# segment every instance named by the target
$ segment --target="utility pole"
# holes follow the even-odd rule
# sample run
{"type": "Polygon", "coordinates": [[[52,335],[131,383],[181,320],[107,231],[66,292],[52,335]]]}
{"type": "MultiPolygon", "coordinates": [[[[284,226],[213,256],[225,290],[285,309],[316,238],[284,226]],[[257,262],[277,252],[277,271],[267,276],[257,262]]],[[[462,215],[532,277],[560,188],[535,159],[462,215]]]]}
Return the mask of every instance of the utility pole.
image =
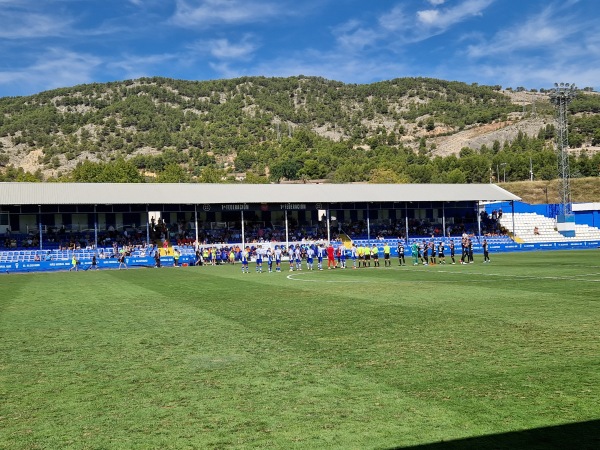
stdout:
{"type": "Polygon", "coordinates": [[[530,181],[533,181],[533,174],[532,163],[532,159],[530,156],[530,181]]]}

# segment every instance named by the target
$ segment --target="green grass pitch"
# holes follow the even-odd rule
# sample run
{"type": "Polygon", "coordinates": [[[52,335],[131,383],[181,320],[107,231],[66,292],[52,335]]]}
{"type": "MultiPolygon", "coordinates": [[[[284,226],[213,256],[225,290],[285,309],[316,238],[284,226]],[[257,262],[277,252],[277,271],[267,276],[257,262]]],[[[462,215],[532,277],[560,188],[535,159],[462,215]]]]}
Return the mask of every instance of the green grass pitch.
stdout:
{"type": "Polygon", "coordinates": [[[0,449],[110,448],[139,449],[158,448],[248,448],[351,449],[412,447],[431,448],[472,448],[514,448],[528,441],[528,448],[569,448],[575,442],[597,449],[600,413],[600,262],[598,250],[491,255],[493,263],[463,265],[412,266],[371,269],[291,272],[271,273],[241,273],[241,266],[199,267],[0,275],[0,449]],[[518,440],[520,430],[549,430],[518,440]]]}

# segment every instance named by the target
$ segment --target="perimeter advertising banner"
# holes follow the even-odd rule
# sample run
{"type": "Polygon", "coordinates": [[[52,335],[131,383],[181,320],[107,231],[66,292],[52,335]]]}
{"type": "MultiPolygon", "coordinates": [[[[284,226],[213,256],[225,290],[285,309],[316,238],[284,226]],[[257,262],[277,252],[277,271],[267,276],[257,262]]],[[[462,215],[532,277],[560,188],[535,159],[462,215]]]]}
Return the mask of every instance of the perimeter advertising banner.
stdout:
{"type": "MultiPolygon", "coordinates": [[[[16,262],[0,262],[0,273],[29,272],[64,271],[69,270],[72,266],[71,260],[60,260],[62,261],[16,262]]],[[[125,259],[128,267],[154,267],[155,263],[154,258],[150,257],[130,257],[125,259]]],[[[102,270],[109,269],[119,269],[119,263],[117,259],[99,259],[97,262],[97,267],[102,270]]],[[[175,264],[172,256],[163,256],[161,259],[161,266],[166,267],[171,267],[175,264]]],[[[78,266],[78,270],[91,270],[91,260],[82,260],[78,266]]],[[[179,260],[179,264],[192,264],[194,259],[190,256],[182,256],[179,260]]]]}

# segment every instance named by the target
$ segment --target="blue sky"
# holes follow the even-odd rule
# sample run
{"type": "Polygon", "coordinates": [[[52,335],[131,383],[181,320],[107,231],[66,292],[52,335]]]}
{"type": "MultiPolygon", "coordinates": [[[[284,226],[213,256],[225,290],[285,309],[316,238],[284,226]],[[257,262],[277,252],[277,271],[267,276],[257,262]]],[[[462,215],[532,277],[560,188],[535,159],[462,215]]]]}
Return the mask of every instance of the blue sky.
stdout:
{"type": "Polygon", "coordinates": [[[600,89],[600,3],[596,0],[290,0],[0,0],[0,96],[28,95],[53,88],[150,76],[195,80],[230,78],[247,75],[281,76],[312,75],[350,83],[366,83],[408,76],[422,76],[484,84],[532,88],[551,87],[556,80],[600,89]]]}

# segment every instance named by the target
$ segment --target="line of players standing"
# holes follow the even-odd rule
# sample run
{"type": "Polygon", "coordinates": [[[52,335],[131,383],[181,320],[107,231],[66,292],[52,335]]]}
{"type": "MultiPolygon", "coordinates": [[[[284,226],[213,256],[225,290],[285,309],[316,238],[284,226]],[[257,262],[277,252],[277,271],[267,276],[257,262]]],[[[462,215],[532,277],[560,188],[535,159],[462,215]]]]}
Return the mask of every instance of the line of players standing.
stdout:
{"type": "MultiPolygon", "coordinates": [[[[354,242],[348,250],[343,243],[334,248],[331,242],[326,248],[324,243],[320,243],[291,245],[287,248],[277,245],[273,249],[259,245],[253,252],[248,246],[241,252],[242,272],[249,273],[249,261],[254,258],[256,264],[255,271],[262,274],[264,264],[266,272],[282,272],[282,257],[287,254],[289,267],[289,271],[302,271],[302,262],[305,261],[307,270],[315,270],[315,260],[317,270],[323,270],[326,262],[329,270],[337,268],[345,269],[349,266],[353,269],[371,267],[371,261],[374,267],[380,267],[379,254],[380,250],[376,244],[363,246],[357,246],[354,242]],[[349,258],[351,265],[346,265],[349,258]]],[[[419,265],[419,260],[422,265],[446,264],[445,245],[444,241],[429,241],[424,240],[420,243],[414,242],[411,247],[411,252],[413,259],[413,265],[419,265]]],[[[473,263],[473,245],[471,239],[467,236],[463,236],[461,243],[461,251],[460,264],[473,263]]],[[[399,241],[397,246],[398,262],[400,266],[406,265],[405,256],[405,247],[403,241],[399,241]]],[[[384,267],[391,267],[391,249],[387,241],[383,247],[383,253],[384,267]]],[[[456,264],[454,240],[450,239],[448,243],[451,260],[451,264],[456,264]]],[[[488,245],[485,238],[483,242],[484,262],[489,262],[488,245]]]]}
{"type": "MultiPolygon", "coordinates": [[[[437,243],[433,240],[429,242],[424,240],[420,243],[414,242],[411,246],[411,252],[414,266],[421,264],[425,265],[446,264],[445,249],[445,243],[441,240],[437,243]]],[[[474,262],[473,243],[469,236],[463,235],[461,242],[461,249],[460,264],[471,264],[474,262]]],[[[451,261],[452,265],[456,264],[455,253],[456,251],[454,239],[450,239],[448,243],[451,261]]],[[[482,245],[484,257],[484,263],[490,263],[489,252],[489,246],[486,239],[484,239],[482,245]]],[[[398,245],[398,253],[402,266],[404,263],[404,248],[401,242],[398,245]]]]}
{"type": "MultiPolygon", "coordinates": [[[[287,254],[289,267],[289,271],[302,271],[302,262],[305,261],[307,270],[324,270],[326,264],[328,270],[339,268],[344,269],[349,268],[356,269],[360,267],[371,267],[371,260],[374,267],[380,267],[379,256],[380,249],[375,244],[371,247],[367,246],[357,247],[354,243],[349,249],[342,243],[335,247],[330,243],[327,247],[322,243],[304,244],[290,245],[287,250],[282,246],[276,245],[273,250],[269,247],[265,248],[259,245],[253,252],[248,246],[241,252],[242,273],[249,273],[249,261],[254,257],[256,265],[256,272],[262,273],[264,264],[267,272],[281,272],[282,264],[282,257],[287,254]],[[351,260],[351,265],[346,261],[351,260]]],[[[383,248],[384,267],[391,266],[390,254],[391,250],[387,242],[383,248]]]]}
{"type": "MultiPolygon", "coordinates": [[[[276,244],[273,249],[269,246],[259,245],[255,248],[246,247],[239,252],[243,273],[250,273],[249,262],[254,259],[256,272],[262,273],[264,267],[265,271],[272,272],[282,272],[283,257],[287,255],[290,271],[302,271],[302,264],[305,260],[307,270],[323,270],[326,264],[329,270],[337,268],[345,269],[350,267],[354,269],[370,267],[373,261],[373,267],[380,267],[379,247],[375,244],[371,245],[358,246],[353,243],[349,249],[342,242],[335,248],[330,242],[327,246],[323,243],[291,245],[287,248],[276,244]]],[[[437,242],[424,240],[420,243],[414,242],[410,247],[414,265],[423,265],[446,264],[446,243],[442,240],[437,242]]],[[[471,239],[467,236],[463,236],[461,243],[461,251],[460,264],[466,264],[473,263],[473,245],[471,239]]],[[[391,249],[387,241],[382,248],[383,253],[384,267],[391,267],[391,249]]],[[[398,262],[400,266],[406,265],[404,243],[400,240],[397,247],[398,262]]],[[[447,244],[450,254],[451,264],[456,264],[454,240],[450,239],[447,244]]],[[[488,245],[485,239],[482,246],[484,253],[484,262],[489,262],[488,245]]],[[[226,261],[234,263],[235,259],[233,249],[226,261]]]]}

